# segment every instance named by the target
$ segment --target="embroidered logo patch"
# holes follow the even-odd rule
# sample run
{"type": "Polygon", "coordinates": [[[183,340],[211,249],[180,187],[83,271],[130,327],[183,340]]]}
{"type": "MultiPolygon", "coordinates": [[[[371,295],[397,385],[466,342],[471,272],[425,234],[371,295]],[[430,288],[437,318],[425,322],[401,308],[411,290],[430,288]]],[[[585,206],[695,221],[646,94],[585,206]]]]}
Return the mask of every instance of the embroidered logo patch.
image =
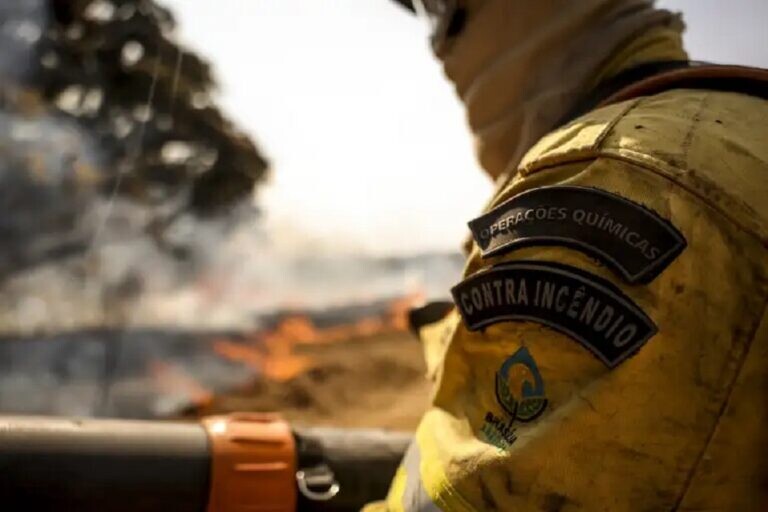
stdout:
{"type": "Polygon", "coordinates": [[[590,351],[609,367],[613,368],[635,352],[657,332],[657,326],[628,296],[607,280],[571,266],[541,261],[515,261],[493,267],[469,277],[452,289],[453,298],[468,330],[476,331],[493,324],[509,321],[532,321],[546,325],[571,337],[590,351]]]}
{"type": "Polygon", "coordinates": [[[572,186],[554,186],[538,188],[519,194],[468,224],[485,258],[519,248],[537,245],[559,245],[581,251],[600,260],[630,283],[646,283],[651,281],[675,259],[687,245],[684,237],[670,222],[647,208],[615,194],[592,188],[572,186]]]}
{"type": "Polygon", "coordinates": [[[499,403],[506,412],[514,419],[524,422],[531,421],[540,415],[546,407],[547,403],[544,390],[544,384],[537,365],[526,347],[522,347],[512,356],[505,360],[496,375],[496,396],[499,403]]]}
{"type": "Polygon", "coordinates": [[[548,403],[545,394],[544,383],[535,361],[526,347],[522,347],[503,362],[495,377],[495,392],[497,401],[503,410],[508,414],[508,418],[501,418],[489,410],[486,414],[481,432],[486,440],[501,450],[507,449],[517,438],[515,429],[513,425],[515,421],[526,422],[532,421],[541,415],[548,403]]]}

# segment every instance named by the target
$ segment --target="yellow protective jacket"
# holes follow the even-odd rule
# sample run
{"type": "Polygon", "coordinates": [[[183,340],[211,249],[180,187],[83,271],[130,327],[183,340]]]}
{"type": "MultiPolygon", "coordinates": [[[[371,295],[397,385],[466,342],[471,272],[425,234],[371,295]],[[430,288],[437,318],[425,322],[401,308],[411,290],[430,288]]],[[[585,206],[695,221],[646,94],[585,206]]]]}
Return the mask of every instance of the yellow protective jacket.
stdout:
{"type": "Polygon", "coordinates": [[[453,291],[456,308],[440,321],[420,329],[435,394],[395,480],[386,503],[370,509],[485,511],[768,511],[768,155],[768,101],[741,93],[678,88],[601,107],[544,136],[502,179],[484,214],[471,223],[473,238],[463,280],[453,291]]]}

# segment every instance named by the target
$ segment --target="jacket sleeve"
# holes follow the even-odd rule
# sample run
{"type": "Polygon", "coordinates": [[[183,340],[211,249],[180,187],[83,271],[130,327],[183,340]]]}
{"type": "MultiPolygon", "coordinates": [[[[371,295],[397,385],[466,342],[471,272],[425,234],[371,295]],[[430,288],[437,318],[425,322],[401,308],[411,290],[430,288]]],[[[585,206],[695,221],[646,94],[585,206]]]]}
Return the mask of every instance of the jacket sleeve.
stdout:
{"type": "Polygon", "coordinates": [[[687,187],[647,165],[598,154],[588,158],[568,158],[520,175],[501,187],[488,210],[490,216],[475,226],[475,238],[462,281],[453,291],[457,308],[424,336],[435,388],[432,405],[420,424],[415,441],[394,482],[387,503],[388,510],[541,510],[548,511],[587,510],[761,510],[758,479],[766,476],[764,464],[751,450],[767,448],[766,392],[768,360],[768,328],[763,317],[768,293],[765,249],[760,239],[687,187]],[[526,217],[554,220],[547,229],[526,231],[526,217]],[[663,240],[663,225],[671,229],[670,239],[663,240]],[[621,230],[634,221],[631,237],[621,230]],[[614,228],[635,211],[636,218],[614,228]],[[571,224],[555,227],[560,216],[571,224]]]}

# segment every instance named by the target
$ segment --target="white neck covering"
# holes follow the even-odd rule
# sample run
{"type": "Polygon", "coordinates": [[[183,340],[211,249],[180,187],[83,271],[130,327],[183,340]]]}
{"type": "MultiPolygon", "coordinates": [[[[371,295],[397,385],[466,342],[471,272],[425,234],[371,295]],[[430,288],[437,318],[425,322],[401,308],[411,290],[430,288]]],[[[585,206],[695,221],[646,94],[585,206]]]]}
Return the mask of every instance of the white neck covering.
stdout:
{"type": "MultiPolygon", "coordinates": [[[[679,19],[669,12],[654,9],[652,0],[463,0],[459,0],[460,7],[466,10],[466,23],[457,37],[435,42],[435,50],[467,109],[470,126],[476,137],[478,156],[482,165],[494,179],[508,169],[516,167],[525,152],[555,125],[594,84],[600,69],[619,48],[651,27],[669,24],[679,19]]],[[[443,16],[450,16],[450,7],[443,16]]]]}

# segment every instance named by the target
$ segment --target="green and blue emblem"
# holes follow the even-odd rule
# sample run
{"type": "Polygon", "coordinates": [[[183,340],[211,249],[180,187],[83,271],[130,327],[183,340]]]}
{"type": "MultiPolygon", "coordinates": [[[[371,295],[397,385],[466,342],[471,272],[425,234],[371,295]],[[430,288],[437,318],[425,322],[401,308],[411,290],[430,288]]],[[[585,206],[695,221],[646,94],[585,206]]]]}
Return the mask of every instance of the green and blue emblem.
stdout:
{"type": "Polygon", "coordinates": [[[512,421],[517,420],[524,422],[532,421],[542,414],[546,407],[548,402],[545,394],[544,383],[536,363],[526,347],[522,347],[511,356],[505,360],[496,374],[496,381],[495,390],[498,403],[510,417],[512,421]]]}

